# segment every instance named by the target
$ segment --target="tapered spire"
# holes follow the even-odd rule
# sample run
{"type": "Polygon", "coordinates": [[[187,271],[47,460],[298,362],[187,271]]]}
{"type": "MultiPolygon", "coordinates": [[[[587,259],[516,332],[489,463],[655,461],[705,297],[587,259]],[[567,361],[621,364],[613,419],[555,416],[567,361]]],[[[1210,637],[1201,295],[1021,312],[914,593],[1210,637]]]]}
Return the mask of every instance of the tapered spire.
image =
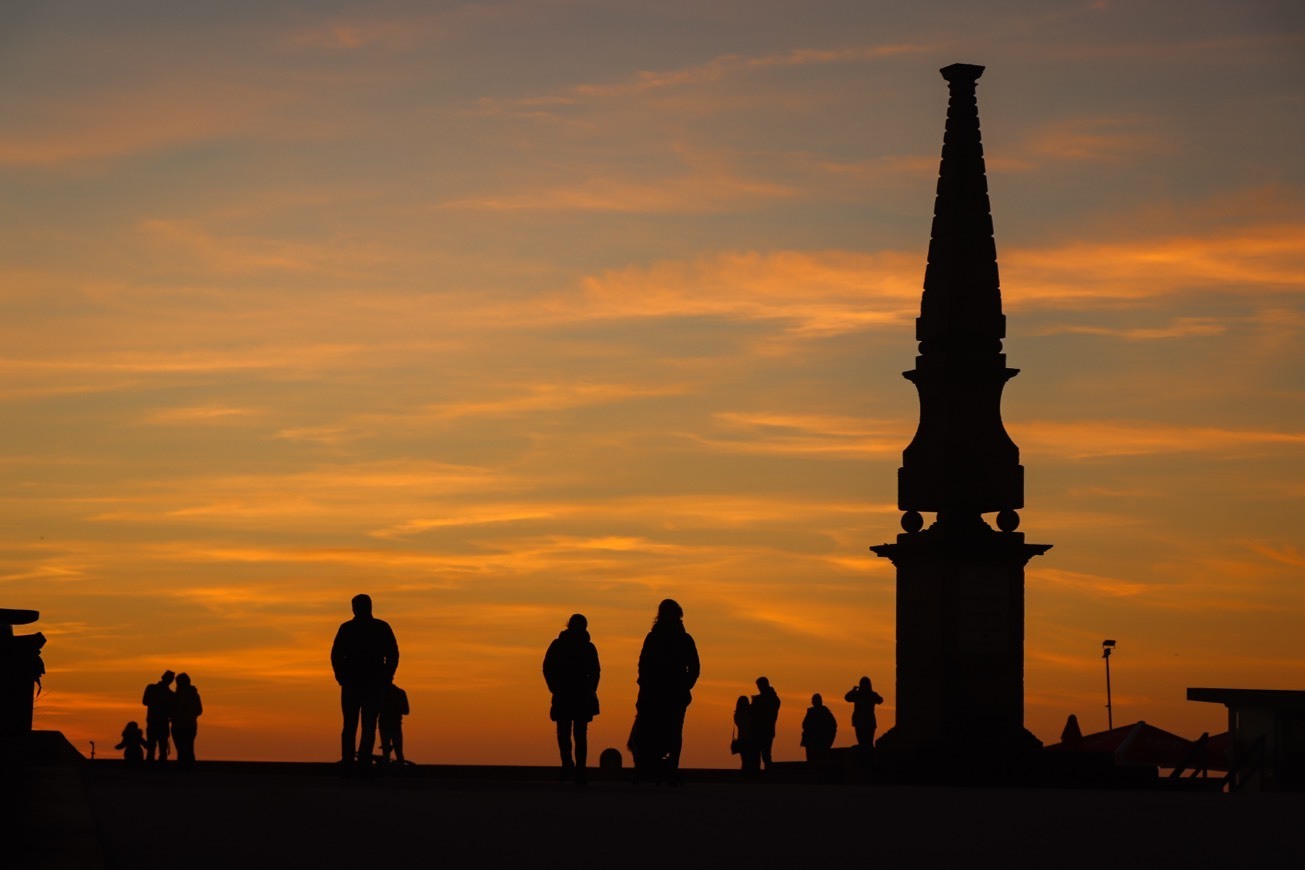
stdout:
{"type": "Polygon", "coordinates": [[[940,70],[949,85],[950,95],[917,338],[921,346],[914,370],[903,374],[918,387],[921,413],[918,431],[904,453],[899,476],[899,505],[903,511],[975,516],[985,512],[1017,510],[1023,503],[1023,472],[1016,447],[1003,428],[1000,416],[1001,387],[1018,371],[1006,368],[1001,345],[1005,332],[992,223],[975,90],[982,66],[955,64],[940,70]]]}
{"type": "Polygon", "coordinates": [[[999,353],[1005,327],[1001,306],[995,243],[976,99],[976,84],[984,67],[956,63],[940,71],[949,84],[950,95],[920,317],[917,323],[917,336],[924,356],[936,351],[999,353]]]}

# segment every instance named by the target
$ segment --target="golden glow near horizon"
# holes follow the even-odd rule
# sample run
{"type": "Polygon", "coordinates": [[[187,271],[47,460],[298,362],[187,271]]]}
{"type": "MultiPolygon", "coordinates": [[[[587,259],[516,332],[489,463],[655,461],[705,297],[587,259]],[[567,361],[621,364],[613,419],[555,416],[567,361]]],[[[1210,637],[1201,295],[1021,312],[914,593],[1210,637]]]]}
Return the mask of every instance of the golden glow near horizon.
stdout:
{"type": "Polygon", "coordinates": [[[540,661],[571,612],[586,613],[605,668],[591,746],[624,746],[633,714],[636,654],[661,597],[679,599],[704,669],[687,722],[686,764],[727,766],[732,702],[765,673],[783,697],[776,757],[800,758],[799,723],[811,692],[823,692],[851,742],[846,690],[867,673],[886,699],[881,730],[894,722],[894,569],[866,550],[898,533],[895,473],[918,416],[910,369],[947,93],[937,68],[959,61],[988,65],[978,89],[1008,323],[1005,419],[1028,471],[1022,532],[1055,548],[1027,570],[1026,720],[1038,738],[1053,743],[1070,712],[1090,731],[1106,727],[1100,639],[1115,637],[1113,716],[1193,736],[1225,728],[1222,710],[1184,700],[1189,685],[1305,689],[1303,334],[1305,330],[1305,23],[1296,4],[953,3],[607,2],[508,0],[502,3],[12,4],[0,12],[0,402],[0,606],[40,609],[49,671],[36,722],[104,755],[163,669],[190,672],[206,703],[196,750],[206,758],[332,760],[338,748],[338,699],[326,656],[353,593],[368,591],[400,639],[409,757],[419,762],[553,763],[555,752],[540,661]]]}

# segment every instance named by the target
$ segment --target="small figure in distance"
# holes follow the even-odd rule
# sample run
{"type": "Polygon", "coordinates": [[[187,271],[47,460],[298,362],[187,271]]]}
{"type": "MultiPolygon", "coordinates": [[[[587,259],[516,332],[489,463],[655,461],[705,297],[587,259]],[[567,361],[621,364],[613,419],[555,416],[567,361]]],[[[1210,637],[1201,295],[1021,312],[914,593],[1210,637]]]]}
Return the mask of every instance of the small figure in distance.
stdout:
{"type": "Polygon", "coordinates": [[[771,752],[776,733],[777,718],[781,704],[779,696],[771,686],[767,677],[757,677],[758,694],[752,697],[750,708],[754,729],[754,739],[765,769],[769,770],[772,765],[771,752]]]}
{"type": "Polygon", "coordinates": [[[598,654],[587,630],[587,618],[580,613],[570,616],[567,626],[549,646],[543,661],[543,676],[552,695],[549,718],[556,723],[557,742],[561,759],[561,775],[563,779],[572,778],[577,786],[586,784],[587,742],[587,726],[599,712],[599,703],[596,691],[600,680],[600,664],[598,654]],[[574,734],[574,756],[572,741],[574,734]]]}
{"type": "Polygon", "coordinates": [[[837,722],[831,710],[823,704],[822,696],[817,693],[812,695],[811,706],[807,711],[802,724],[801,746],[805,748],[808,763],[818,763],[826,758],[835,741],[837,730],[837,722]]]}
{"type": "Polygon", "coordinates": [[[1080,726],[1077,719],[1076,714],[1069,714],[1060,738],[1062,746],[1067,749],[1076,750],[1082,748],[1083,737],[1080,726]]]}
{"type": "Polygon", "coordinates": [[[853,703],[852,723],[856,734],[858,748],[868,752],[873,748],[875,732],[877,728],[875,706],[883,702],[883,697],[873,690],[869,676],[863,676],[857,686],[853,687],[845,696],[846,701],[853,703]]]}
{"type": "Polygon", "coordinates": [[[197,719],[202,713],[202,703],[198,692],[187,673],[176,675],[176,688],[173,700],[173,709],[171,721],[172,736],[175,744],[178,766],[187,768],[193,767],[195,760],[194,745],[197,733],[197,719]]]}
{"type": "Polygon", "coordinates": [[[146,708],[146,761],[153,763],[156,758],[159,764],[165,763],[169,754],[170,721],[172,714],[174,694],[171,688],[175,675],[173,671],[166,669],[158,682],[149,684],[144,691],[141,702],[146,708]]]}
{"type": "Polygon", "coordinates": [[[137,722],[131,721],[126,724],[122,732],[122,740],[113,748],[124,751],[124,760],[128,767],[138,767],[143,765],[145,758],[146,739],[137,722]]]}
{"type": "Polygon", "coordinates": [[[747,777],[755,774],[760,768],[760,753],[755,740],[755,731],[749,699],[748,695],[739,695],[733,715],[735,735],[732,751],[740,756],[741,770],[747,777]]]}
{"type": "Polygon", "coordinates": [[[636,703],[636,718],[632,736],[634,756],[634,783],[651,774],[658,784],[680,785],[679,764],[682,747],[684,717],[692,699],[691,691],[700,675],[700,662],[695,642],[685,629],[683,622],[683,608],[671,598],[660,603],[655,621],[643,644],[638,664],[638,693],[636,703]]]}
{"type": "Polygon", "coordinates": [[[354,617],[340,626],[332,646],[330,658],[336,681],[340,685],[343,726],[341,734],[341,767],[347,774],[356,763],[364,775],[370,775],[377,721],[385,687],[392,682],[399,660],[399,651],[395,636],[389,624],[372,616],[372,600],[365,594],[358,594],[350,601],[354,617]]]}
{"type": "Polygon", "coordinates": [[[393,751],[395,761],[401,768],[405,762],[403,747],[402,718],[410,713],[409,701],[406,692],[391,682],[385,690],[380,709],[378,719],[383,760],[388,766],[393,751]]]}

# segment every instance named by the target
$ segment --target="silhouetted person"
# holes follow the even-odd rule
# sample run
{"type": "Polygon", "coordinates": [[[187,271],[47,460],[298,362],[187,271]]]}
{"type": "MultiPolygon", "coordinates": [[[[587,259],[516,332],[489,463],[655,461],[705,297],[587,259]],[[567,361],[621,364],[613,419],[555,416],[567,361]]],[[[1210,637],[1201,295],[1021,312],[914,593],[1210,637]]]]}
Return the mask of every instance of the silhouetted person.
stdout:
{"type": "Polygon", "coordinates": [[[749,697],[741,694],[737,700],[733,715],[735,730],[735,749],[740,757],[741,769],[744,773],[750,775],[756,773],[760,768],[760,754],[755,737],[755,729],[749,697]]]}
{"type": "Polygon", "coordinates": [[[596,692],[600,678],[600,666],[598,654],[587,630],[587,620],[582,614],[573,614],[567,626],[549,646],[543,662],[543,675],[553,698],[549,716],[556,724],[557,740],[564,778],[573,777],[576,784],[582,785],[586,782],[587,736],[588,723],[599,713],[599,704],[596,692]],[[574,757],[572,742],[574,733],[574,757]]]}
{"type": "Polygon", "coordinates": [[[1060,738],[1061,744],[1067,749],[1078,749],[1082,747],[1083,737],[1079,723],[1075,714],[1070,714],[1068,717],[1060,738]]]}
{"type": "Polygon", "coordinates": [[[758,694],[753,696],[750,705],[752,719],[754,726],[754,737],[757,748],[765,768],[769,769],[772,764],[771,752],[776,732],[777,719],[781,703],[779,696],[771,686],[767,677],[757,677],[758,694]]]}
{"type": "Polygon", "coordinates": [[[873,748],[875,732],[877,728],[875,706],[883,702],[883,698],[873,690],[870,678],[863,675],[857,686],[853,687],[845,696],[846,701],[853,703],[852,723],[856,736],[858,747],[867,751],[873,748]]]}
{"type": "Polygon", "coordinates": [[[142,703],[146,708],[146,760],[153,763],[156,758],[159,763],[166,763],[169,753],[170,722],[172,714],[174,694],[170,687],[176,675],[170,670],[166,670],[162,675],[160,680],[147,686],[143,694],[142,703]]]}
{"type": "Polygon", "coordinates": [[[672,598],[661,601],[651,632],[646,636],[639,659],[637,709],[633,738],[636,782],[650,774],[660,783],[681,784],[678,772],[685,713],[692,699],[691,691],[700,674],[700,661],[694,640],[683,627],[683,609],[672,598]]]}
{"type": "Polygon", "coordinates": [[[113,748],[124,751],[124,760],[129,767],[137,767],[143,765],[145,759],[146,739],[137,722],[131,721],[126,724],[122,732],[122,740],[113,748]]]}
{"type": "Polygon", "coordinates": [[[410,713],[409,701],[406,692],[391,682],[385,689],[380,708],[378,719],[383,760],[388,764],[393,752],[395,761],[401,766],[405,763],[403,747],[402,718],[410,713]]]}
{"type": "Polygon", "coordinates": [[[351,603],[354,617],[340,626],[331,650],[331,661],[335,677],[341,688],[343,727],[341,734],[341,764],[347,769],[356,762],[365,772],[370,770],[378,716],[385,687],[391,683],[399,662],[399,650],[393,631],[387,623],[372,616],[372,602],[368,594],[355,595],[351,603]]]}
{"type": "Polygon", "coordinates": [[[178,766],[191,767],[195,761],[194,745],[197,733],[197,719],[203,712],[200,696],[197,690],[192,684],[188,674],[183,673],[176,676],[176,689],[174,695],[171,722],[172,737],[175,744],[178,766]]]}
{"type": "Polygon", "coordinates": [[[837,729],[837,722],[832,712],[825,706],[821,695],[817,693],[811,697],[811,706],[807,711],[802,724],[801,746],[805,747],[807,760],[810,764],[826,758],[835,740],[837,729]]]}

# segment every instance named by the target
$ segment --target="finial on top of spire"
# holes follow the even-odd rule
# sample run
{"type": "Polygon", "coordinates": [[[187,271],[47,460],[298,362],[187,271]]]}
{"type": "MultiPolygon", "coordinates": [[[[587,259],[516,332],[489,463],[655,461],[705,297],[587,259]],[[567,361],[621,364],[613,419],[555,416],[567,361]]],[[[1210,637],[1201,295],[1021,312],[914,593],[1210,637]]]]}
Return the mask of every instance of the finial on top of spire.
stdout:
{"type": "Polygon", "coordinates": [[[960,63],[956,63],[940,69],[941,74],[950,84],[963,83],[973,83],[981,76],[985,68],[985,66],[960,63]]]}

